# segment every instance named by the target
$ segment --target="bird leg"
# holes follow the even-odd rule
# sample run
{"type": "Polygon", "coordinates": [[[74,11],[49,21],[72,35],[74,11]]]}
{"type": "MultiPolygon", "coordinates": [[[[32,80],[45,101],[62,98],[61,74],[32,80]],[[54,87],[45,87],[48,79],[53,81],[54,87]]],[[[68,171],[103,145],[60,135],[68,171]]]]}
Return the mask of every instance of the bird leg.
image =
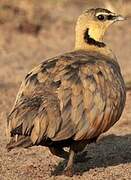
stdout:
{"type": "Polygon", "coordinates": [[[49,147],[50,151],[52,154],[57,156],[61,158],[68,159],[69,157],[69,153],[63,150],[62,148],[58,147],[49,147]]]}
{"type": "Polygon", "coordinates": [[[75,156],[75,162],[81,163],[82,162],[86,162],[90,159],[92,158],[90,157],[86,157],[87,153],[86,151],[84,152],[81,151],[83,151],[86,146],[86,145],[91,143],[96,142],[97,138],[97,137],[94,138],[90,140],[86,140],[78,142],[80,143],[77,142],[73,144],[73,148],[75,151],[77,153],[81,152],[83,153],[79,154],[77,154],[76,158],[75,156]]]}
{"type": "Polygon", "coordinates": [[[67,176],[72,177],[73,175],[73,165],[75,157],[75,153],[74,150],[70,149],[68,162],[66,168],[65,167],[64,174],[67,176]]]}

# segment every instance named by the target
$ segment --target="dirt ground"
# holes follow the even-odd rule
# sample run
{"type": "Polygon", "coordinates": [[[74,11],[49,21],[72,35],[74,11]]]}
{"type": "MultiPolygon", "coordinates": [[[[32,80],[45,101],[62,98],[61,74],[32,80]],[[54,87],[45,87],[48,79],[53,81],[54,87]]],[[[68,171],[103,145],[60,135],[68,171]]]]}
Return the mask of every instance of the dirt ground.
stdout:
{"type": "MultiPolygon", "coordinates": [[[[96,144],[91,144],[87,146],[83,155],[87,158],[87,162],[75,164],[75,174],[73,178],[68,178],[62,175],[62,171],[66,164],[66,161],[51,155],[48,149],[40,146],[27,149],[17,149],[7,152],[5,147],[8,140],[7,139],[5,131],[6,127],[6,117],[12,106],[22,80],[28,71],[45,59],[65,52],[73,49],[75,40],[74,29],[77,16],[85,9],[91,5],[94,6],[104,6],[98,1],[91,1],[91,4],[85,0],[39,0],[39,4],[37,0],[11,0],[1,0],[0,3],[0,180],[46,180],[51,179],[62,180],[66,179],[97,180],[131,180],[131,111],[130,107],[131,99],[131,92],[127,92],[127,98],[125,110],[119,122],[106,133],[101,136],[96,144]]],[[[122,73],[126,81],[131,80],[131,13],[129,9],[131,9],[131,1],[124,0],[126,5],[119,8],[121,6],[113,5],[117,10],[121,9],[122,13],[129,16],[128,21],[113,25],[107,33],[105,38],[117,56],[122,70],[122,73]]]]}

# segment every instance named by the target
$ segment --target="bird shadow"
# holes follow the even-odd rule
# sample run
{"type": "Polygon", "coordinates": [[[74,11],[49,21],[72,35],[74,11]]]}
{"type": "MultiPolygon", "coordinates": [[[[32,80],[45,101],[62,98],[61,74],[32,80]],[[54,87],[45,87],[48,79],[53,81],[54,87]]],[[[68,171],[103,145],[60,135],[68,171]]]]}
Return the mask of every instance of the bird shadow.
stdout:
{"type": "MultiPolygon", "coordinates": [[[[121,164],[131,163],[131,134],[123,136],[117,136],[112,134],[110,135],[109,135],[100,139],[97,143],[94,143],[87,145],[83,153],[80,154],[81,157],[82,155],[82,159],[85,158],[85,161],[82,163],[75,163],[74,168],[74,174],[78,174],[81,175],[85,172],[90,170],[91,169],[105,167],[111,166],[115,166],[121,164]]],[[[53,170],[51,175],[52,175],[56,176],[61,175],[67,162],[66,160],[62,160],[64,161],[60,161],[58,165],[54,167],[54,172],[53,170]]]]}

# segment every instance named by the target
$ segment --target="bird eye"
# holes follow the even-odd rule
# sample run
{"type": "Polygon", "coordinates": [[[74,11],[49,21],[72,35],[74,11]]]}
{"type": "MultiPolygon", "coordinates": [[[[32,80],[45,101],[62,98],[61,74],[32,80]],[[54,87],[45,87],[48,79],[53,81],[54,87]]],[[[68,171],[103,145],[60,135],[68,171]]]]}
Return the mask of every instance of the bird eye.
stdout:
{"type": "Polygon", "coordinates": [[[97,16],[98,20],[103,21],[105,18],[105,16],[103,15],[99,15],[97,16]]]}

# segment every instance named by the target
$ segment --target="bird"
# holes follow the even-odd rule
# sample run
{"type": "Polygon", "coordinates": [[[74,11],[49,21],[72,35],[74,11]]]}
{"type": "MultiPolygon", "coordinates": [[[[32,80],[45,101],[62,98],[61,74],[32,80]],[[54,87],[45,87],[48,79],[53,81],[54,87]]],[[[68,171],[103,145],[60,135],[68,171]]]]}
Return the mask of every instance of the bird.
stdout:
{"type": "Polygon", "coordinates": [[[48,147],[52,154],[67,160],[67,164],[63,172],[67,176],[73,176],[74,172],[74,163],[80,151],[81,153],[87,145],[96,141],[100,135],[112,127],[120,118],[124,108],[126,99],[126,93],[125,84],[122,75],[121,70],[116,57],[113,52],[104,41],[104,35],[110,25],[114,24],[114,22],[121,21],[125,19],[124,17],[108,10],[103,8],[91,8],[83,12],[78,18],[76,23],[75,34],[76,34],[74,50],[43,61],[26,75],[21,85],[13,107],[7,118],[7,132],[10,139],[6,147],[8,151],[17,147],[22,147],[26,148],[39,145],[48,147]],[[66,146],[68,149],[64,149],[66,146]]]}

